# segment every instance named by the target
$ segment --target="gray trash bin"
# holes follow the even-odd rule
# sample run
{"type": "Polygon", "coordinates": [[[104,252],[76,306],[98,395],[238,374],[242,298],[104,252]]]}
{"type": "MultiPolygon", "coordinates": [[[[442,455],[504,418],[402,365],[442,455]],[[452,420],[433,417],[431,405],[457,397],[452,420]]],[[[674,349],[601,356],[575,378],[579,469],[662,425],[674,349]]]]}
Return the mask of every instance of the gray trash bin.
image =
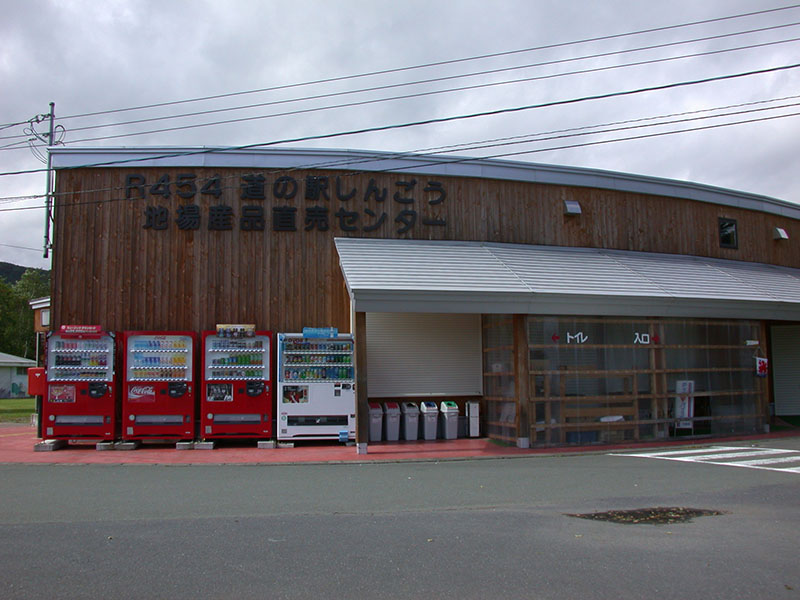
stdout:
{"type": "Polygon", "coordinates": [[[386,402],[383,407],[384,415],[385,439],[387,441],[398,441],[399,439],[400,420],[401,412],[398,403],[394,402],[386,402]]]}
{"type": "Polygon", "coordinates": [[[383,411],[379,403],[371,403],[369,405],[369,419],[370,423],[369,434],[369,440],[373,442],[378,442],[382,440],[383,418],[383,411]]]}
{"type": "Polygon", "coordinates": [[[419,419],[419,408],[417,404],[413,402],[403,402],[401,405],[402,420],[401,418],[403,439],[407,441],[414,441],[418,439],[419,419]]]}
{"type": "Polygon", "coordinates": [[[456,439],[458,431],[458,422],[459,410],[457,404],[452,401],[442,401],[440,407],[440,411],[442,422],[442,435],[443,439],[456,439]]]}
{"type": "Polygon", "coordinates": [[[420,425],[422,432],[422,436],[424,440],[435,440],[437,437],[438,415],[438,409],[434,401],[423,401],[420,406],[420,425]]]}

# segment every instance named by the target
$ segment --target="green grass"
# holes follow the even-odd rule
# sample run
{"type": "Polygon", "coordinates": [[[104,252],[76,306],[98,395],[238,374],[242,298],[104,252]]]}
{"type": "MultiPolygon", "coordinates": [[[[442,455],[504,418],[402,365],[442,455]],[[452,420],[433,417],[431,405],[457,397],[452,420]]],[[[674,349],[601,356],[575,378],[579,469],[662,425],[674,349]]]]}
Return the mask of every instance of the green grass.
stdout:
{"type": "Polygon", "coordinates": [[[35,410],[35,398],[11,398],[9,399],[0,399],[0,422],[30,422],[30,416],[35,410]]]}

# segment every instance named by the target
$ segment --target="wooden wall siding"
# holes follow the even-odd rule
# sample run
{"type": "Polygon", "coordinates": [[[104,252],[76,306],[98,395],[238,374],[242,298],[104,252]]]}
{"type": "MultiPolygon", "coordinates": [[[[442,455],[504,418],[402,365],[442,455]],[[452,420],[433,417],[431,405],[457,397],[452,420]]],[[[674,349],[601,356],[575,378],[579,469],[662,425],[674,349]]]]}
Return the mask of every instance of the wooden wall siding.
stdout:
{"type": "Polygon", "coordinates": [[[54,231],[53,298],[53,324],[95,323],[111,330],[148,328],[202,330],[221,322],[244,322],[279,331],[295,331],[306,325],[331,325],[348,332],[351,312],[332,238],[348,236],[461,240],[604,248],[697,255],[776,264],[800,268],[800,220],[686,200],[593,189],[503,181],[398,174],[309,171],[256,171],[266,176],[266,200],[240,200],[241,176],[253,172],[245,169],[85,168],[58,172],[54,231]],[[224,191],[220,200],[198,194],[193,201],[201,207],[202,222],[199,231],[181,231],[175,223],[179,204],[192,202],[177,197],[173,183],[171,198],[148,195],[146,199],[125,200],[125,175],[132,173],[142,174],[150,186],[166,173],[174,183],[179,173],[194,172],[199,182],[217,174],[222,178],[224,191]],[[421,216],[445,218],[446,227],[417,226],[401,236],[393,216],[401,206],[392,200],[397,181],[417,178],[416,207],[421,216]],[[390,215],[376,232],[342,232],[334,215],[340,207],[361,211],[365,206],[386,211],[390,215]],[[242,204],[262,204],[267,222],[265,231],[240,231],[238,224],[242,204]],[[331,200],[317,203],[304,200],[304,176],[323,175],[331,182],[331,200]],[[208,231],[208,206],[220,203],[233,207],[235,225],[231,231],[208,231]],[[296,232],[272,232],[272,207],[287,205],[298,207],[296,232]],[[330,208],[330,230],[304,231],[304,208],[322,203],[330,208]],[[739,249],[720,249],[717,228],[720,215],[738,220],[739,249]],[[147,205],[168,208],[170,219],[168,231],[143,229],[147,205]],[[275,199],[271,192],[274,179],[288,173],[300,183],[294,200],[275,199]],[[427,206],[432,194],[421,191],[428,179],[440,181],[448,194],[440,206],[427,206]],[[363,195],[371,178],[389,193],[384,204],[364,203],[363,195]],[[358,195],[350,201],[338,201],[333,190],[336,175],[341,175],[346,188],[357,187],[358,195]],[[583,210],[579,217],[563,215],[564,200],[578,200],[583,210]],[[787,229],[789,241],[774,241],[772,233],[775,226],[787,229]]]}

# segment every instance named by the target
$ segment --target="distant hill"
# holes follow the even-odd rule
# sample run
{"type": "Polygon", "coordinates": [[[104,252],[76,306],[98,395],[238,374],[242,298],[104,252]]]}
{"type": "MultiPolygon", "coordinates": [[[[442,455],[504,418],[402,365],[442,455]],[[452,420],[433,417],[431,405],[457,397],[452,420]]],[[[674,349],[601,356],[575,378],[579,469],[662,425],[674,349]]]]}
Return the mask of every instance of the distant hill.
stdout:
{"type": "MultiPolygon", "coordinates": [[[[0,278],[4,279],[8,284],[13,285],[19,280],[28,268],[26,267],[4,262],[0,262],[0,278]]],[[[46,270],[36,269],[44,272],[48,272],[46,270]]]]}

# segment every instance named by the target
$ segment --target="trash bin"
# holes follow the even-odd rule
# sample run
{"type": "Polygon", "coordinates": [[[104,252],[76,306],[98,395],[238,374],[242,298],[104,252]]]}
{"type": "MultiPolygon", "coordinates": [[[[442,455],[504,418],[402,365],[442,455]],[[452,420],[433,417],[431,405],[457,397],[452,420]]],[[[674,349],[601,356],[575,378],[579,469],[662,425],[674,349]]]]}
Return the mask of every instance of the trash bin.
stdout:
{"type": "Polygon", "coordinates": [[[434,401],[423,401],[420,406],[420,427],[422,431],[422,436],[424,440],[435,440],[437,437],[438,415],[438,409],[434,401]]]}
{"type": "Polygon", "coordinates": [[[401,405],[402,420],[401,418],[403,439],[407,441],[413,441],[418,439],[419,419],[419,408],[417,404],[412,402],[403,402],[401,405]]]}
{"type": "Polygon", "coordinates": [[[369,431],[369,440],[373,442],[378,442],[382,440],[383,418],[383,411],[379,403],[371,403],[369,405],[370,426],[369,431]]]}
{"type": "Polygon", "coordinates": [[[466,403],[467,425],[467,437],[480,437],[479,416],[479,411],[480,403],[476,401],[470,401],[466,403]]]}
{"type": "Polygon", "coordinates": [[[457,405],[454,401],[443,401],[440,406],[440,410],[442,425],[442,439],[457,439],[459,409],[457,405]]]}
{"type": "Polygon", "coordinates": [[[399,441],[400,417],[401,411],[397,402],[386,402],[383,407],[384,415],[385,439],[387,441],[399,441]]]}

